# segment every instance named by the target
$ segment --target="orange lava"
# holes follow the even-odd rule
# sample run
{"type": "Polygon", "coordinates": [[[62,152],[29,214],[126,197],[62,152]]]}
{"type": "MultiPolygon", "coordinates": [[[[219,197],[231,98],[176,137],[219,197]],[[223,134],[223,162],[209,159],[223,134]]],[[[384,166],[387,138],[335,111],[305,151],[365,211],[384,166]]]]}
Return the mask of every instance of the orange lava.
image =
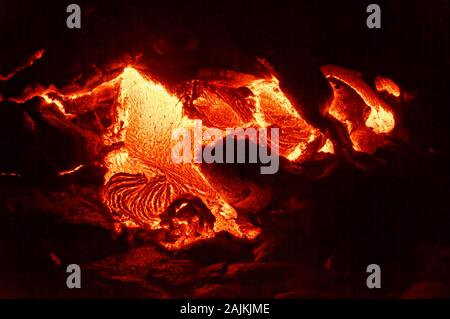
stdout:
{"type": "MultiPolygon", "coordinates": [[[[212,237],[219,231],[226,231],[239,238],[253,239],[257,237],[260,230],[239,218],[240,211],[227,200],[222,188],[211,182],[197,164],[174,164],[171,159],[172,133],[177,128],[193,128],[195,119],[200,119],[208,127],[224,128],[231,127],[280,128],[279,154],[291,161],[302,161],[319,152],[334,154],[334,147],[330,138],[324,138],[323,133],[306,122],[298,113],[281,90],[277,78],[257,79],[250,76],[241,76],[239,82],[234,83],[232,79],[222,81],[220,85],[205,81],[193,81],[187,99],[170,93],[163,85],[140,73],[132,67],[127,67],[118,77],[97,87],[92,91],[66,95],[46,90],[40,93],[47,103],[54,103],[68,119],[76,117],[79,111],[76,106],[81,100],[86,106],[101,103],[105,91],[115,94],[115,104],[112,123],[103,135],[104,144],[110,149],[103,162],[107,169],[103,191],[103,199],[118,222],[126,227],[139,227],[164,231],[171,236],[163,244],[169,249],[177,249],[197,240],[212,237]],[[211,213],[201,214],[203,204],[211,213]]],[[[393,130],[395,122],[392,110],[361,78],[356,72],[335,66],[324,66],[322,71],[333,86],[335,98],[328,112],[347,126],[355,150],[371,153],[384,144],[385,135],[393,130]]],[[[248,198],[243,201],[251,206],[253,201],[260,201],[258,194],[253,198],[248,198]]],[[[74,169],[60,174],[71,174],[74,169]]],[[[204,146],[212,141],[202,141],[204,146]]],[[[386,86],[388,82],[379,80],[386,86]]]]}
{"type": "Polygon", "coordinates": [[[335,97],[329,111],[331,115],[346,125],[355,150],[368,153],[372,153],[386,142],[383,135],[391,132],[395,126],[395,121],[393,112],[388,104],[379,97],[370,86],[365,83],[358,72],[332,65],[328,65],[321,68],[322,71],[329,80],[333,88],[335,97]]]}
{"type": "Polygon", "coordinates": [[[386,77],[378,76],[375,79],[375,87],[378,92],[387,92],[387,93],[396,97],[400,97],[401,91],[398,85],[392,80],[386,77]]]}
{"type": "MultiPolygon", "coordinates": [[[[159,216],[165,212],[171,203],[183,194],[193,194],[204,202],[215,217],[214,228],[198,236],[202,238],[208,237],[219,231],[227,231],[236,237],[252,239],[258,235],[259,229],[237,221],[238,213],[211,184],[196,164],[174,164],[171,160],[171,151],[173,144],[171,133],[179,127],[192,128],[195,121],[183,114],[183,105],[178,97],[170,94],[162,85],[144,77],[133,68],[126,68],[121,76],[121,88],[115,124],[104,139],[111,144],[121,142],[125,146],[110,153],[105,160],[109,171],[105,177],[107,181],[104,194],[107,205],[114,211],[120,211],[119,217],[124,225],[155,228],[161,227],[159,216]]],[[[238,111],[234,110],[235,123],[242,127],[267,127],[271,125],[285,125],[280,144],[280,154],[288,157],[292,154],[298,159],[311,141],[320,135],[319,131],[306,123],[297,113],[279,88],[277,79],[262,80],[248,82],[248,87],[254,94],[246,99],[255,108],[250,117],[240,116],[238,111]]],[[[193,107],[212,108],[208,110],[222,116],[229,105],[218,97],[207,105],[203,104],[214,96],[210,88],[204,88],[203,94],[193,101],[193,107]]],[[[208,118],[211,126],[216,127],[228,126],[229,118],[221,116],[215,119],[212,113],[208,118]]],[[[186,236],[172,245],[178,247],[200,238],[186,236]]],[[[205,146],[209,141],[204,141],[205,146]]]]}

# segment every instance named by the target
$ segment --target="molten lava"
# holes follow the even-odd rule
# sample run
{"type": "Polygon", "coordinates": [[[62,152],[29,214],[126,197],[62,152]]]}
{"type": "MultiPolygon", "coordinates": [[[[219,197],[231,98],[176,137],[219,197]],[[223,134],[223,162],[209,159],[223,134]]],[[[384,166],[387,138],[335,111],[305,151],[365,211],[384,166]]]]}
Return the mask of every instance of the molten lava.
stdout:
{"type": "Polygon", "coordinates": [[[375,77],[375,87],[378,92],[387,92],[387,93],[396,97],[400,97],[401,91],[398,85],[392,80],[388,78],[380,76],[375,77]]]}
{"type": "MultiPolygon", "coordinates": [[[[281,90],[275,77],[261,79],[243,75],[238,82],[232,79],[218,82],[196,80],[186,84],[185,94],[176,95],[170,92],[162,85],[143,75],[131,67],[126,67],[122,74],[90,91],[67,95],[48,89],[40,93],[47,103],[54,103],[68,119],[72,120],[82,113],[85,105],[102,105],[114,95],[114,107],[112,111],[112,121],[102,132],[102,137],[108,152],[103,162],[107,169],[103,194],[104,201],[117,221],[127,227],[137,227],[160,230],[166,235],[162,240],[164,246],[170,249],[176,249],[199,239],[213,237],[218,231],[226,231],[239,238],[254,239],[259,233],[259,229],[240,218],[241,212],[225,193],[224,188],[209,179],[197,164],[174,164],[171,159],[172,141],[172,132],[178,128],[193,128],[195,119],[201,119],[206,126],[222,129],[228,127],[252,127],[259,128],[278,127],[280,131],[279,154],[291,161],[301,162],[320,152],[334,154],[334,146],[329,137],[306,122],[295,109],[281,90]]],[[[355,150],[370,153],[385,144],[385,136],[394,129],[395,122],[392,110],[361,78],[356,72],[334,66],[325,66],[322,70],[334,89],[334,100],[329,110],[330,114],[346,125],[355,150]]],[[[267,194],[254,195],[241,200],[251,207],[260,207],[261,198],[267,194]]],[[[383,88],[395,95],[397,91],[391,82],[378,79],[377,89],[383,88]]],[[[236,185],[231,191],[241,192],[247,185],[236,185]]],[[[206,146],[213,141],[204,140],[202,146],[206,146]]],[[[73,171],[60,172],[64,175],[73,171]]]]}
{"type": "MultiPolygon", "coordinates": [[[[106,177],[105,194],[106,203],[114,211],[121,211],[120,218],[123,223],[135,226],[155,228],[160,227],[160,217],[176,199],[187,194],[194,195],[204,202],[215,218],[213,229],[208,229],[202,234],[189,238],[182,236],[174,245],[178,246],[201,237],[208,237],[219,231],[227,231],[235,236],[243,238],[255,238],[259,231],[247,223],[237,221],[238,213],[207,180],[196,164],[174,164],[171,160],[171,151],[173,144],[170,136],[174,130],[181,127],[193,127],[194,121],[183,114],[183,105],[178,97],[169,94],[163,86],[145,78],[134,69],[128,67],[121,76],[121,88],[115,124],[110,134],[105,139],[115,143],[123,143],[124,147],[110,153],[106,161],[109,170],[106,177]]],[[[253,95],[243,98],[254,105],[254,111],[249,118],[235,111],[235,123],[242,127],[267,127],[274,124],[279,126],[283,125],[284,133],[280,145],[280,155],[288,156],[294,152],[298,158],[312,140],[319,136],[319,132],[302,120],[279,89],[276,79],[254,81],[248,84],[253,95]]],[[[214,118],[214,115],[223,114],[224,108],[230,106],[220,98],[224,93],[214,96],[212,87],[204,85],[202,93],[192,102],[191,107],[198,108],[207,113],[203,115],[213,127],[225,127],[229,125],[228,119],[222,116],[214,118]],[[215,107],[211,110],[212,101],[205,105],[205,101],[211,100],[211,96],[215,97],[214,102],[215,107]]],[[[239,102],[232,89],[214,88],[214,92],[228,91],[228,103],[239,102]]],[[[192,233],[187,223],[185,232],[192,233]]]]}
{"type": "MultiPolygon", "coordinates": [[[[195,164],[174,164],[171,159],[172,133],[177,127],[190,127],[194,122],[182,114],[183,106],[178,98],[168,93],[163,86],[146,79],[134,69],[128,67],[121,76],[121,88],[116,120],[111,133],[106,136],[107,140],[123,143],[124,147],[110,154],[105,161],[109,170],[106,176],[105,199],[108,206],[114,211],[118,211],[121,221],[129,225],[154,228],[160,227],[160,215],[164,213],[172,202],[184,195],[195,195],[205,203],[216,219],[213,229],[206,229],[203,234],[195,234],[195,238],[180,237],[176,245],[184,244],[199,237],[208,237],[219,231],[225,230],[238,237],[254,238],[257,234],[257,229],[242,232],[235,221],[237,214],[234,210],[209,184],[195,164]]],[[[191,233],[190,225],[186,224],[186,233],[191,233]]]]}
{"type": "Polygon", "coordinates": [[[395,122],[393,113],[390,107],[363,81],[358,72],[331,65],[322,67],[322,71],[329,80],[333,88],[335,97],[329,111],[331,115],[346,125],[355,150],[368,153],[372,153],[386,142],[383,135],[392,131],[395,126],[395,122]]]}

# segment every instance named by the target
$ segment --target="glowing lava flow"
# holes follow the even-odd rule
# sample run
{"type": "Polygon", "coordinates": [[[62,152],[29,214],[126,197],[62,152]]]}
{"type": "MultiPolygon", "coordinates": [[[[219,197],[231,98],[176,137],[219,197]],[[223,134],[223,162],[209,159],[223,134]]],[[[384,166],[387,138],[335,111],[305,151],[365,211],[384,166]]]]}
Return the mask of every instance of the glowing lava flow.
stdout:
{"type": "MultiPolygon", "coordinates": [[[[178,97],[169,94],[163,86],[145,78],[134,69],[126,68],[121,76],[121,88],[115,124],[110,134],[106,135],[106,139],[110,144],[120,142],[125,146],[109,154],[106,160],[108,171],[104,194],[107,205],[114,211],[119,212],[118,216],[125,225],[159,228],[160,216],[176,198],[184,194],[193,194],[202,200],[216,218],[213,231],[202,235],[202,237],[213,235],[214,232],[225,230],[238,237],[253,238],[258,235],[258,230],[250,225],[236,221],[237,213],[211,185],[195,164],[174,164],[171,160],[171,133],[176,129],[182,127],[193,127],[194,121],[183,114],[183,105],[178,97]]],[[[300,117],[279,88],[277,79],[267,80],[263,79],[248,83],[248,88],[254,93],[247,100],[254,105],[254,111],[251,118],[246,119],[237,115],[236,122],[242,126],[265,127],[272,125],[282,126],[283,132],[280,144],[280,154],[295,160],[300,157],[310,142],[319,136],[320,132],[309,125],[300,117]]],[[[211,99],[212,91],[205,87],[204,95],[197,98],[192,105],[204,111],[211,107],[211,103],[202,106],[203,102],[211,99]]],[[[226,126],[229,122],[223,116],[214,120],[214,113],[209,118],[210,124],[216,127],[226,126]]],[[[217,97],[214,101],[215,107],[211,112],[223,114],[227,105],[217,97]]],[[[176,245],[186,244],[189,238],[183,238],[176,245]]]]}
{"type": "Polygon", "coordinates": [[[392,80],[388,78],[380,76],[375,77],[375,87],[378,92],[382,92],[384,91],[391,95],[392,95],[396,97],[400,97],[401,91],[398,85],[392,80]]]}
{"type": "Polygon", "coordinates": [[[309,145],[321,135],[320,131],[307,123],[297,112],[288,99],[280,89],[278,80],[274,77],[269,80],[257,80],[252,82],[248,86],[255,95],[255,99],[256,111],[254,115],[255,120],[260,127],[267,127],[274,124],[279,127],[282,131],[280,139],[280,154],[290,160],[295,161],[299,160],[305,153],[309,145]]]}
{"type": "MultiPolygon", "coordinates": [[[[365,123],[368,127],[372,128],[375,133],[387,133],[393,130],[395,123],[393,114],[388,105],[374,93],[372,89],[362,80],[358,73],[341,67],[329,65],[322,67],[322,71],[327,78],[334,78],[350,86],[363,100],[370,108],[370,113],[365,123]]],[[[332,107],[329,112],[339,118],[340,114],[332,107]]]]}
{"type": "MultiPolygon", "coordinates": [[[[47,90],[39,94],[49,103],[54,103],[68,119],[82,113],[81,109],[102,103],[113,95],[112,123],[103,132],[103,140],[109,151],[104,160],[107,169],[102,196],[117,221],[126,226],[164,230],[169,238],[164,244],[167,248],[176,249],[199,239],[213,237],[218,231],[226,231],[239,238],[254,239],[259,233],[259,229],[240,219],[237,212],[225,198],[231,198],[224,188],[219,187],[202,172],[197,164],[174,164],[171,157],[172,146],[177,142],[172,140],[172,132],[178,128],[193,128],[195,119],[203,120],[210,127],[276,127],[280,128],[279,154],[292,161],[300,161],[315,153],[334,153],[333,144],[329,139],[324,139],[321,132],[303,120],[280,89],[277,78],[259,79],[248,77],[244,84],[233,83],[216,85],[207,82],[196,81],[188,103],[171,93],[163,86],[145,77],[134,68],[128,67],[116,78],[102,84],[91,91],[68,95],[63,95],[47,90]]],[[[334,66],[326,66],[322,70],[335,90],[335,97],[329,113],[346,124],[355,149],[370,153],[382,145],[384,135],[394,128],[395,123],[392,111],[355,72],[334,66]]],[[[258,201],[258,194],[251,198],[245,198],[244,202],[253,208],[251,201],[258,201]]],[[[244,190],[247,185],[235,185],[232,189],[244,190]]],[[[202,141],[204,146],[212,141],[202,141]]]]}
{"type": "MultiPolygon", "coordinates": [[[[109,171],[106,176],[107,182],[105,186],[104,197],[108,205],[126,225],[154,228],[160,228],[160,215],[164,213],[172,202],[182,195],[190,194],[196,196],[202,200],[216,218],[214,229],[201,234],[201,238],[208,237],[219,231],[227,231],[238,237],[253,238],[258,234],[257,229],[241,231],[235,220],[237,214],[234,210],[212,187],[194,164],[173,164],[171,158],[171,134],[177,127],[188,127],[193,125],[193,121],[184,116],[182,110],[182,104],[178,98],[168,93],[166,89],[161,85],[144,78],[135,69],[126,68],[121,76],[121,88],[116,121],[112,131],[106,138],[111,141],[119,141],[123,143],[124,147],[110,154],[105,161],[109,171]]],[[[199,238],[191,238],[181,237],[174,245],[179,246],[199,238]]]]}
{"type": "Polygon", "coordinates": [[[332,65],[328,65],[321,68],[322,72],[329,80],[333,88],[335,97],[329,111],[331,115],[346,125],[355,150],[371,153],[384,144],[384,140],[382,135],[391,132],[395,126],[395,122],[394,115],[390,107],[373,91],[371,87],[364,82],[358,72],[332,65]]]}

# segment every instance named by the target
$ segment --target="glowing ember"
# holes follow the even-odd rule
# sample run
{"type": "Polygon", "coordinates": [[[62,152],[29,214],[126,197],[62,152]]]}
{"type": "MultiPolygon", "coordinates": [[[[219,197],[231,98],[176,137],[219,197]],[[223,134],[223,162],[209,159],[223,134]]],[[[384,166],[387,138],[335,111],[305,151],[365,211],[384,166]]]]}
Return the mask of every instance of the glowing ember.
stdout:
{"type": "Polygon", "coordinates": [[[17,173],[11,172],[0,172],[0,176],[18,177],[21,177],[21,175],[17,173]]]}

